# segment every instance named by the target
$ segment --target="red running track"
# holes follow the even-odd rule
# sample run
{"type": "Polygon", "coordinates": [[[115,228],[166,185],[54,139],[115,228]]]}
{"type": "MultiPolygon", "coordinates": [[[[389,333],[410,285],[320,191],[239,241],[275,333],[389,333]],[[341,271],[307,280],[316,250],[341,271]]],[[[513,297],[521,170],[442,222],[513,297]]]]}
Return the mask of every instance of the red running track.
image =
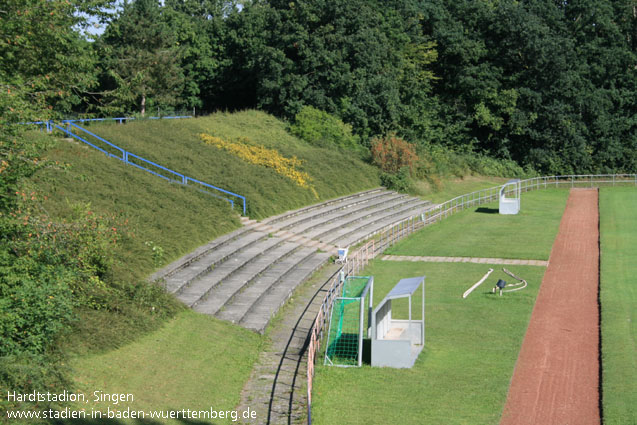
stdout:
{"type": "Polygon", "coordinates": [[[553,246],[548,267],[544,276],[517,362],[504,409],[500,425],[577,425],[600,424],[599,363],[599,319],[598,298],[599,276],[599,218],[597,189],[573,189],[570,193],[557,237],[553,246]]]}

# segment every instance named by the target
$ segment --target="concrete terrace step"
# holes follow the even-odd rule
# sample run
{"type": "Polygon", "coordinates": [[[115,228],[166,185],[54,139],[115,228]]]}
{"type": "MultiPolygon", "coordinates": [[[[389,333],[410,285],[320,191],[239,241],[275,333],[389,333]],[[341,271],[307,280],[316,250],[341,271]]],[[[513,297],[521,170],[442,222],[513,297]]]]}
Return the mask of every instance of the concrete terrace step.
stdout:
{"type": "Polygon", "coordinates": [[[250,231],[245,231],[240,233],[238,237],[226,240],[226,242],[210,249],[195,260],[190,262],[187,267],[183,267],[164,279],[164,285],[168,292],[175,293],[179,293],[193,281],[209,271],[216,265],[222,262],[238,251],[254,244],[267,237],[265,233],[250,231]]]}
{"type": "MultiPolygon", "coordinates": [[[[212,250],[220,248],[227,243],[237,238],[242,234],[254,229],[257,222],[246,217],[242,217],[241,221],[244,227],[222,236],[216,239],[171,263],[150,276],[149,280],[153,282],[161,280],[166,280],[173,275],[188,267],[212,250]]],[[[336,204],[336,209],[344,208],[348,205],[364,202],[380,196],[397,195],[395,192],[388,191],[383,188],[376,188],[370,190],[338,198],[321,203],[285,213],[280,215],[266,219],[263,223],[273,223],[303,214],[304,213],[312,217],[313,211],[320,210],[336,204]]],[[[178,279],[166,287],[171,292],[176,291],[175,287],[180,288],[180,282],[187,282],[189,279],[178,279]]],[[[280,230],[280,225],[275,228],[280,230]]]]}
{"type": "Polygon", "coordinates": [[[259,224],[252,227],[253,230],[269,234],[270,236],[274,236],[282,238],[292,242],[296,242],[304,246],[315,247],[327,251],[331,251],[336,255],[337,247],[332,246],[296,233],[291,232],[286,230],[282,230],[265,224],[259,224]]]}
{"type": "Polygon", "coordinates": [[[396,221],[419,214],[432,206],[428,201],[385,190],[381,188],[343,197],[287,213],[258,222],[246,218],[242,219],[243,227],[200,248],[163,269],[161,275],[167,290],[173,293],[183,302],[197,311],[236,323],[262,333],[270,319],[292,294],[295,288],[336,253],[336,246],[349,246],[365,239],[396,221]]]}
{"type": "Polygon", "coordinates": [[[349,208],[345,208],[319,216],[309,218],[300,223],[296,223],[292,226],[288,227],[289,231],[300,234],[322,225],[340,221],[347,221],[350,217],[376,213],[392,206],[398,203],[405,202],[416,198],[407,198],[405,194],[400,196],[384,197],[377,199],[373,202],[355,205],[349,208]]]}
{"type": "Polygon", "coordinates": [[[344,226],[349,226],[356,225],[356,223],[370,217],[381,217],[393,212],[398,208],[406,208],[407,206],[423,202],[417,198],[406,198],[399,203],[382,203],[381,205],[368,209],[354,211],[351,213],[345,214],[325,220],[320,220],[315,223],[311,222],[310,224],[300,228],[295,228],[295,232],[311,238],[320,239],[317,236],[331,229],[340,228],[344,226]]]}
{"type": "Polygon", "coordinates": [[[293,270],[300,263],[309,256],[315,254],[318,250],[311,248],[300,248],[291,255],[282,259],[268,269],[263,273],[257,276],[247,285],[243,291],[239,293],[231,300],[226,305],[223,309],[217,313],[217,317],[236,323],[240,322],[257,300],[275,284],[293,270]]]}
{"type": "Polygon", "coordinates": [[[297,243],[284,242],[267,251],[251,262],[243,267],[238,271],[229,276],[222,282],[214,286],[207,294],[205,299],[200,300],[195,304],[194,309],[199,312],[212,315],[216,314],[226,303],[238,293],[244,289],[245,285],[261,273],[265,272],[274,263],[289,254],[300,246],[297,243]]]}
{"type": "Polygon", "coordinates": [[[191,264],[212,250],[219,248],[225,244],[237,238],[250,229],[243,227],[220,237],[206,244],[199,247],[190,253],[178,259],[159,270],[150,276],[148,280],[154,282],[165,279],[191,264]]]}
{"type": "Polygon", "coordinates": [[[305,236],[326,242],[328,239],[334,241],[333,234],[347,230],[347,232],[368,226],[382,220],[398,216],[407,211],[413,211],[425,206],[428,201],[422,201],[416,198],[412,198],[409,202],[404,202],[397,205],[392,205],[377,214],[362,214],[358,216],[351,217],[348,221],[342,222],[330,223],[329,226],[321,226],[305,233],[305,236]]]}
{"type": "Polygon", "coordinates": [[[177,297],[188,306],[192,306],[201,299],[205,298],[210,291],[224,279],[225,279],[240,268],[244,266],[269,249],[283,242],[282,238],[266,238],[258,243],[236,253],[229,257],[222,263],[215,267],[209,272],[197,279],[193,281],[184,289],[177,294],[177,297]]]}
{"type": "Polygon", "coordinates": [[[399,221],[418,215],[427,210],[436,206],[428,202],[424,202],[423,205],[419,205],[413,208],[406,209],[396,214],[375,220],[371,220],[363,226],[361,226],[353,230],[349,229],[342,229],[336,232],[332,232],[329,236],[329,243],[336,244],[342,246],[349,246],[361,242],[385,228],[399,221]]]}
{"type": "Polygon", "coordinates": [[[384,192],[378,192],[364,197],[351,199],[346,202],[340,202],[332,204],[320,209],[293,216],[285,220],[275,223],[276,226],[282,229],[290,229],[308,221],[314,220],[320,217],[331,215],[338,215],[346,211],[354,211],[360,209],[365,209],[384,202],[391,202],[396,199],[403,198],[407,196],[400,193],[386,191],[384,192]]]}
{"type": "Polygon", "coordinates": [[[275,223],[295,216],[301,214],[313,211],[314,210],[320,209],[333,204],[341,202],[348,202],[356,199],[374,195],[379,192],[387,192],[387,189],[381,187],[336,198],[317,204],[312,205],[295,210],[286,212],[263,220],[264,223],[275,223]]]}
{"type": "Polygon", "coordinates": [[[329,254],[325,253],[315,253],[300,264],[290,273],[282,279],[273,287],[261,296],[258,300],[250,309],[239,323],[244,327],[263,333],[271,318],[287,300],[292,294],[295,288],[321,266],[326,263],[329,258],[329,254]]]}

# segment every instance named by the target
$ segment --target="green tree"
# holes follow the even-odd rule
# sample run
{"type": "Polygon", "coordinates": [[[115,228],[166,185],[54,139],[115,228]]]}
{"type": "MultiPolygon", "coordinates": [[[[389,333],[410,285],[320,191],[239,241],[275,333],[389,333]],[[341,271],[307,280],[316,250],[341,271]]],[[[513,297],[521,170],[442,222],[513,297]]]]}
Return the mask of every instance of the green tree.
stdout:
{"type": "Polygon", "coordinates": [[[350,125],[344,123],[339,119],[325,112],[309,106],[305,106],[301,110],[295,117],[294,123],[290,127],[291,132],[300,138],[315,146],[327,148],[339,147],[343,149],[356,150],[360,147],[358,137],[352,134],[352,129],[350,125]]]}
{"type": "Polygon", "coordinates": [[[541,0],[520,2],[509,0],[496,1],[438,0],[423,4],[423,31],[437,42],[439,58],[434,64],[434,72],[441,78],[433,90],[440,101],[440,118],[446,131],[447,143],[453,146],[474,149],[504,158],[509,158],[547,173],[564,173],[632,170],[635,163],[635,60],[633,43],[634,9],[628,0],[619,2],[579,0],[564,2],[541,0]]]}
{"type": "Polygon", "coordinates": [[[100,10],[109,5],[108,1],[53,0],[44,2],[37,0],[6,0],[0,7],[0,109],[0,212],[6,212],[14,207],[15,194],[18,182],[33,172],[38,166],[44,144],[40,139],[28,140],[23,137],[24,128],[13,124],[22,121],[45,120],[67,112],[85,100],[85,93],[97,84],[95,68],[95,57],[88,43],[75,29],[87,26],[87,14],[101,14],[100,10]]]}
{"type": "Polygon", "coordinates": [[[426,128],[427,113],[431,108],[428,97],[433,78],[428,65],[435,60],[435,45],[427,38],[422,36],[416,3],[397,1],[338,1],[310,0],[298,2],[276,1],[251,3],[240,13],[228,19],[228,51],[233,62],[227,71],[227,98],[244,100],[237,107],[258,106],[278,115],[293,118],[305,104],[335,115],[352,125],[357,135],[368,136],[393,130],[412,131],[426,128]]]}
{"type": "Polygon", "coordinates": [[[125,3],[122,12],[109,25],[98,43],[105,73],[103,84],[105,91],[102,101],[101,110],[107,114],[119,114],[137,111],[144,117],[147,108],[157,106],[173,106],[179,103],[179,97],[183,89],[184,78],[180,63],[181,51],[173,34],[163,19],[162,10],[157,0],[136,0],[131,3],[125,3]]]}
{"type": "Polygon", "coordinates": [[[215,108],[215,97],[218,92],[219,76],[222,68],[227,62],[222,41],[225,28],[224,18],[235,10],[234,3],[222,0],[166,0],[163,12],[163,18],[167,24],[182,52],[180,66],[184,75],[183,91],[180,96],[184,105],[189,108],[195,107],[210,110],[215,108]]]}
{"type": "Polygon", "coordinates": [[[54,0],[45,2],[34,0],[6,0],[0,7],[0,62],[1,106],[0,116],[2,120],[10,121],[16,119],[48,117],[43,111],[50,109],[63,112],[80,103],[85,90],[95,85],[96,79],[94,70],[95,60],[87,42],[72,27],[81,26],[85,21],[77,14],[105,3],[54,0]]]}
{"type": "MultiPolygon", "coordinates": [[[[41,156],[49,144],[49,137],[30,133],[18,122],[55,118],[81,104],[87,91],[96,85],[95,61],[91,48],[77,30],[88,25],[86,13],[102,15],[101,9],[109,2],[74,0],[6,0],[0,6],[0,135],[0,339],[0,386],[26,392],[46,387],[53,391],[64,389],[65,380],[52,348],[61,331],[67,328],[72,315],[71,282],[78,282],[79,276],[66,260],[76,260],[54,255],[58,247],[52,242],[43,250],[32,250],[36,229],[33,225],[34,216],[25,214],[25,202],[34,196],[21,191],[22,182],[46,162],[41,156]]],[[[1,401],[0,410],[8,407],[9,401],[1,401]]]]}

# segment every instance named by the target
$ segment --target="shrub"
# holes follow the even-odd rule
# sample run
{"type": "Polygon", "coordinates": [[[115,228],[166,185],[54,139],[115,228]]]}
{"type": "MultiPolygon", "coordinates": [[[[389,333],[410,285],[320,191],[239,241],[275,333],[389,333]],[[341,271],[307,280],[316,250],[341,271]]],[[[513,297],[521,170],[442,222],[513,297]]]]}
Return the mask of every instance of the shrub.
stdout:
{"type": "Polygon", "coordinates": [[[200,137],[206,144],[225,150],[242,159],[252,164],[263,166],[272,169],[278,174],[288,178],[300,187],[307,188],[313,193],[316,199],[319,199],[318,194],[311,183],[312,179],[308,173],[298,170],[303,162],[295,156],[290,158],[283,156],[280,152],[275,149],[270,149],[260,145],[253,145],[249,139],[243,138],[235,142],[227,141],[217,137],[202,133],[200,137]]]}
{"type": "Polygon", "coordinates": [[[18,208],[1,222],[4,239],[0,244],[0,309],[4,312],[0,317],[0,337],[4,343],[0,346],[0,356],[24,353],[43,354],[75,316],[74,307],[80,305],[96,309],[108,307],[110,289],[106,282],[110,277],[112,262],[112,250],[120,238],[121,231],[112,219],[98,216],[91,211],[88,205],[73,205],[74,215],[67,221],[54,222],[40,212],[36,192],[17,191],[18,208]]]}
{"type": "Polygon", "coordinates": [[[393,135],[385,137],[375,137],[371,143],[371,151],[373,163],[379,167],[384,173],[396,174],[405,167],[410,170],[419,159],[416,153],[415,146],[400,138],[393,135]]]}
{"type": "Polygon", "coordinates": [[[48,267],[21,259],[9,265],[2,261],[0,275],[0,309],[3,313],[0,322],[0,338],[3,342],[0,346],[0,356],[24,353],[43,353],[62,330],[66,328],[73,316],[73,306],[69,281],[73,278],[60,267],[48,267]]]}
{"type": "MultiPolygon", "coordinates": [[[[14,391],[19,394],[25,394],[35,392],[42,392],[61,393],[65,390],[70,392],[74,391],[69,378],[69,368],[65,365],[64,356],[58,352],[52,352],[44,355],[24,353],[18,355],[0,356],[0,387],[4,390],[14,391]]],[[[61,408],[63,403],[55,402],[31,402],[9,401],[4,395],[0,400],[0,424],[16,423],[7,418],[6,411],[11,410],[23,410],[40,411],[52,408],[57,410],[61,408]]],[[[48,423],[45,421],[30,420],[29,424],[48,423]]]]}
{"type": "Polygon", "coordinates": [[[411,182],[410,175],[410,171],[408,167],[402,167],[398,172],[394,174],[390,173],[382,173],[380,177],[381,179],[381,184],[387,188],[398,191],[405,192],[409,189],[411,182]]]}
{"type": "Polygon", "coordinates": [[[295,117],[295,123],[290,126],[291,133],[312,145],[319,147],[328,148],[336,147],[349,150],[362,150],[358,136],[352,134],[352,127],[333,115],[310,106],[305,106],[301,110],[295,117]]]}
{"type": "Polygon", "coordinates": [[[504,159],[498,159],[487,156],[481,153],[471,151],[463,152],[457,152],[449,148],[438,145],[428,145],[421,150],[421,160],[418,165],[417,177],[430,179],[432,175],[462,177],[473,174],[477,175],[498,177],[521,178],[536,175],[535,171],[530,168],[524,169],[518,165],[515,161],[504,159]]]}

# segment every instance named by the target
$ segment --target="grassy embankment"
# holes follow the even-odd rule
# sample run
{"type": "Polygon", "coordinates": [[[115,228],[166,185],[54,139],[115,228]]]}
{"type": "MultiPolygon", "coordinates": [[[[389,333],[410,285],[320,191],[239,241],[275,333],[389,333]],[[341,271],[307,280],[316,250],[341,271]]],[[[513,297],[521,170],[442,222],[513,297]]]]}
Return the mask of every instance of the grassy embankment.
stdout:
{"type": "MultiPolygon", "coordinates": [[[[262,338],[242,328],[185,310],[167,296],[157,305],[141,307],[136,301],[117,299],[107,310],[78,306],[78,320],[61,344],[70,355],[77,388],[90,394],[96,390],[112,393],[130,393],[135,395],[134,409],[169,409],[196,408],[233,409],[263,342],[262,338]],[[170,311],[168,319],[157,311],[170,311]]],[[[125,282],[134,287],[156,269],[199,246],[240,226],[238,216],[230,210],[229,204],[193,189],[170,183],[79,144],[59,140],[47,155],[50,160],[69,165],[68,170],[47,167],[30,180],[29,186],[48,198],[41,205],[52,218],[63,218],[71,214],[77,203],[88,204],[94,214],[115,217],[125,235],[114,252],[113,281],[125,282]]],[[[304,162],[298,169],[308,173],[320,198],[325,199],[378,186],[378,175],[374,168],[337,152],[311,147],[286,133],[285,124],[266,114],[251,111],[235,114],[220,114],[194,120],[133,122],[121,126],[116,124],[92,125],[90,130],[132,152],[200,180],[246,195],[250,216],[259,218],[318,201],[308,189],[296,185],[269,168],[249,164],[227,152],[205,144],[198,133],[206,133],[232,141],[242,136],[254,144],[277,150],[286,157],[296,156],[304,162]]],[[[104,409],[108,406],[89,406],[104,409]]]]}
{"type": "Polygon", "coordinates": [[[637,325],[637,290],[635,284],[637,249],[637,226],[635,222],[635,213],[637,209],[637,199],[634,188],[605,188],[600,191],[601,267],[601,282],[600,289],[602,340],[602,393],[604,424],[612,425],[637,423],[637,325]]]}
{"type": "Polygon", "coordinates": [[[91,125],[88,129],[127,150],[159,164],[199,180],[234,192],[247,197],[249,217],[259,219],[299,207],[379,185],[378,174],[375,168],[363,162],[354,155],[333,150],[313,147],[288,133],[283,122],[262,112],[254,111],[245,111],[231,114],[219,113],[203,118],[179,120],[153,121],[133,121],[122,126],[115,123],[103,123],[91,125]],[[319,195],[318,200],[310,189],[300,187],[291,180],[278,174],[271,168],[255,166],[224,150],[205,144],[199,136],[202,132],[229,142],[240,141],[248,145],[260,145],[270,149],[274,149],[287,158],[296,157],[302,162],[298,170],[309,174],[311,178],[310,184],[319,195]]]}
{"type": "MultiPolygon", "coordinates": [[[[238,403],[241,390],[251,372],[261,347],[262,339],[259,335],[225,322],[187,310],[168,322],[158,331],[147,334],[130,344],[109,352],[78,357],[72,362],[77,390],[84,392],[89,400],[87,404],[78,404],[73,408],[102,410],[105,419],[108,409],[117,410],[121,416],[127,411],[143,411],[147,420],[151,411],[180,411],[184,409],[194,411],[233,411],[238,403]],[[94,402],[93,393],[96,389],[108,394],[130,394],[135,398],[131,401],[114,404],[109,402],[94,402]]],[[[194,423],[206,423],[192,418],[188,420],[165,420],[159,421],[173,424],[194,423]]],[[[157,423],[123,419],[118,424],[157,423]]],[[[214,420],[213,423],[231,423],[224,420],[214,420]]]]}
{"type": "MultiPolygon", "coordinates": [[[[375,275],[375,306],[400,278],[426,274],[426,346],[412,370],[401,370],[368,367],[343,369],[318,366],[313,396],[313,421],[318,424],[341,423],[392,423],[400,412],[400,423],[493,424],[499,420],[517,357],[545,269],[541,267],[506,266],[529,282],[527,289],[497,297],[489,291],[499,277],[507,281],[513,280],[501,271],[501,267],[486,264],[394,262],[375,260],[362,274],[375,275]],[[496,269],[487,281],[465,300],[460,295],[485,274],[490,266],[496,269]]],[[[568,191],[550,190],[523,194],[521,215],[508,217],[489,213],[489,209],[497,209],[497,203],[462,212],[425,229],[394,247],[391,253],[407,255],[441,255],[540,259],[548,257],[565,205],[568,191]]],[[[398,317],[405,314],[405,306],[398,305],[395,312],[398,317]]]]}

